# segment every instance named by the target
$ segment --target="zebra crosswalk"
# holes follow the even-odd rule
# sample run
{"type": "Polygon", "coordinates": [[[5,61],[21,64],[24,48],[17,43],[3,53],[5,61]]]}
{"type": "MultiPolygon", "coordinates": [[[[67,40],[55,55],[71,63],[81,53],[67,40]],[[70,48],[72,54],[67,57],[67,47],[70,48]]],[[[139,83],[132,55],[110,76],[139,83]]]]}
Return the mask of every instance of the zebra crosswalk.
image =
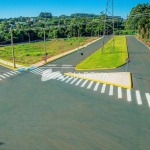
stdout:
{"type": "MultiPolygon", "coordinates": [[[[88,90],[92,90],[92,91],[101,93],[102,94],[108,94],[108,96],[114,96],[119,99],[126,99],[127,102],[131,102],[134,101],[140,106],[144,104],[145,103],[144,100],[146,99],[148,107],[150,108],[150,93],[144,93],[144,95],[138,90],[123,89],[123,88],[101,83],[87,80],[86,79],[76,78],[65,75],[60,75],[53,78],[58,82],[65,82],[63,83],[73,85],[80,88],[84,88],[88,90]]],[[[38,75],[42,75],[42,74],[44,70],[39,68],[38,69],[30,71],[30,72],[38,75]]],[[[52,75],[54,76],[53,73],[52,75]]]]}
{"type": "Polygon", "coordinates": [[[1,73],[0,74],[0,81],[5,80],[3,79],[10,78],[12,76],[16,75],[20,73],[19,71],[7,71],[9,72],[1,73]]]}

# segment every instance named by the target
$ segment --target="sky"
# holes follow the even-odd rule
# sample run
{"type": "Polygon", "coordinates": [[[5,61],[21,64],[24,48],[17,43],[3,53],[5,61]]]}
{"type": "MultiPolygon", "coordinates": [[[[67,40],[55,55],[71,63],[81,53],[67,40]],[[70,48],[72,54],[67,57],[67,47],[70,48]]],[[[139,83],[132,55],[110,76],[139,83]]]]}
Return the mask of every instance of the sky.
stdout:
{"type": "MultiPolygon", "coordinates": [[[[0,18],[12,18],[21,16],[26,17],[35,17],[39,15],[41,11],[42,12],[51,12],[53,16],[59,16],[64,14],[66,15],[70,15],[74,13],[90,13],[99,15],[101,11],[105,12],[106,10],[106,2],[107,0],[0,0],[0,18]]],[[[150,0],[114,0],[114,15],[116,16],[120,16],[124,18],[128,17],[127,16],[130,12],[133,7],[137,6],[137,4],[149,3],[150,5],[150,0]]]]}

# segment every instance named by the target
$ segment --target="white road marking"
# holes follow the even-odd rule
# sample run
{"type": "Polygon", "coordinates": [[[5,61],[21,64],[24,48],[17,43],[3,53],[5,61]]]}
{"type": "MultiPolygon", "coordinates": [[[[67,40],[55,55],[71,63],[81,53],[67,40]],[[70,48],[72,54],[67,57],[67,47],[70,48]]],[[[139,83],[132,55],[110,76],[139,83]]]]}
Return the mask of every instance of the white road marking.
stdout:
{"type": "Polygon", "coordinates": [[[138,105],[142,105],[142,102],[140,92],[138,90],[134,91],[136,92],[136,96],[138,105]]]}
{"type": "Polygon", "coordinates": [[[39,69],[41,70],[35,70],[31,71],[32,73],[37,74],[42,74],[43,72],[43,70],[39,69]]]}
{"type": "Polygon", "coordinates": [[[93,83],[93,81],[91,81],[88,86],[87,89],[90,89],[93,83]]]}
{"type": "Polygon", "coordinates": [[[7,74],[11,75],[15,75],[14,74],[7,72],[7,74]]]}
{"type": "Polygon", "coordinates": [[[64,81],[70,77],[68,76],[63,79],[60,81],[64,81]]]}
{"type": "Polygon", "coordinates": [[[118,98],[122,98],[122,88],[120,87],[118,87],[118,98]]]}
{"type": "Polygon", "coordinates": [[[150,94],[149,93],[145,93],[149,107],[150,107],[150,94]]]}
{"type": "Polygon", "coordinates": [[[67,83],[72,79],[74,78],[72,77],[71,77],[65,82],[67,83]]]}
{"type": "Polygon", "coordinates": [[[35,69],[29,72],[35,72],[41,70],[43,70],[38,68],[36,69],[35,69]]]}
{"type": "Polygon", "coordinates": [[[100,83],[97,82],[95,86],[93,91],[97,91],[100,84],[100,83]]]}
{"type": "Polygon", "coordinates": [[[18,73],[14,71],[10,71],[11,73],[16,74],[18,73]]]}
{"type": "Polygon", "coordinates": [[[0,77],[5,78],[7,78],[1,75],[0,76],[0,77]]]}
{"type": "Polygon", "coordinates": [[[43,71],[43,69],[36,69],[29,72],[37,72],[35,71],[39,72],[37,71],[43,71]]]}
{"type": "Polygon", "coordinates": [[[10,76],[6,74],[2,74],[8,77],[10,77],[10,76]]]}
{"type": "Polygon", "coordinates": [[[60,76],[57,80],[60,80],[64,78],[66,76],[64,75],[60,76]]]}
{"type": "Polygon", "coordinates": [[[61,76],[63,75],[61,74],[56,75],[53,79],[56,79],[60,77],[61,76]]]}
{"type": "Polygon", "coordinates": [[[31,73],[38,74],[43,73],[40,71],[31,71],[33,72],[31,73]]]}
{"type": "Polygon", "coordinates": [[[109,95],[112,96],[113,94],[113,85],[110,85],[109,95]]]}
{"type": "Polygon", "coordinates": [[[83,84],[82,83],[81,87],[84,87],[88,81],[89,80],[85,80],[83,84]]]}
{"type": "Polygon", "coordinates": [[[84,79],[81,79],[75,84],[76,86],[80,84],[80,82],[84,79]]]}
{"type": "Polygon", "coordinates": [[[74,78],[74,80],[69,84],[72,84],[79,78],[74,78]]]}
{"type": "Polygon", "coordinates": [[[130,102],[132,101],[131,96],[131,90],[129,89],[127,89],[127,101],[130,102]]]}
{"type": "Polygon", "coordinates": [[[53,72],[44,77],[48,77],[49,78],[50,77],[51,78],[55,77],[58,73],[59,72],[53,72]]]}
{"type": "Polygon", "coordinates": [[[103,84],[101,91],[101,93],[105,93],[106,84],[103,84]]]}

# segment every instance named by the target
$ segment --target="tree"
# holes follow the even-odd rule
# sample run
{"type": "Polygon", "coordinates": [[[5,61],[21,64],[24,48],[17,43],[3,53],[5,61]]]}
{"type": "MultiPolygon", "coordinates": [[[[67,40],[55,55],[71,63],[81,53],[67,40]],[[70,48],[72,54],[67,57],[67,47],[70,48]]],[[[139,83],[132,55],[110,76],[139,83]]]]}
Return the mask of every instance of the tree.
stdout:
{"type": "Polygon", "coordinates": [[[138,34],[139,33],[141,38],[146,39],[150,38],[149,37],[150,27],[150,5],[148,4],[138,4],[137,6],[132,9],[126,23],[126,29],[137,30],[138,30],[138,34]]]}

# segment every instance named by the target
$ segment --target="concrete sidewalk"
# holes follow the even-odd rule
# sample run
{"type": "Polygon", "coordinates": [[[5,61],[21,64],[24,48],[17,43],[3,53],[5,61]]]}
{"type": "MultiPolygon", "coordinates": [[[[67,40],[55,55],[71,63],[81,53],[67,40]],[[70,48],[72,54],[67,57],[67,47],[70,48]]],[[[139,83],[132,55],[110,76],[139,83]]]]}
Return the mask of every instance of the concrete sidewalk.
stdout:
{"type": "MultiPolygon", "coordinates": [[[[13,68],[14,64],[10,62],[0,59],[0,65],[13,68]]],[[[25,66],[21,65],[16,64],[16,68],[24,67],[25,66]]]]}
{"type": "Polygon", "coordinates": [[[85,72],[86,73],[65,73],[65,75],[74,77],[75,78],[79,78],[92,81],[97,82],[98,82],[102,83],[116,86],[125,88],[130,89],[132,88],[132,81],[130,72],[122,72],[106,73],[91,73],[93,72],[89,73],[85,72]]]}

